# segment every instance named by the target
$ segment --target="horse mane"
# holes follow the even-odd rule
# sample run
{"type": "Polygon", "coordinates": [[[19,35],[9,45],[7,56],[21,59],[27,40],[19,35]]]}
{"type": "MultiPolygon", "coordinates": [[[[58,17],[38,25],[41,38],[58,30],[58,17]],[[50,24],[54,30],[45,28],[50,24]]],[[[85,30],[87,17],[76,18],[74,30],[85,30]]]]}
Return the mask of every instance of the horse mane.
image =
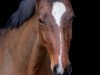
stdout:
{"type": "Polygon", "coordinates": [[[7,23],[7,27],[12,28],[18,27],[23,24],[23,22],[27,20],[34,14],[35,10],[35,6],[36,0],[22,0],[20,3],[18,8],[16,12],[12,14],[10,18],[7,23]]]}

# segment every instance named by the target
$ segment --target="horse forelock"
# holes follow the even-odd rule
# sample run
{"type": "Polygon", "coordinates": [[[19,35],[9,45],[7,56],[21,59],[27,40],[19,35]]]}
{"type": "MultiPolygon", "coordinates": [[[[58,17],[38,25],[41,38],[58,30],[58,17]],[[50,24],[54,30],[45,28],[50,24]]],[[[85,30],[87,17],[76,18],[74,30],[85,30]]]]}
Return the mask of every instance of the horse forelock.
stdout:
{"type": "MultiPolygon", "coordinates": [[[[16,12],[13,13],[9,19],[7,23],[7,27],[9,28],[13,28],[21,26],[23,23],[24,22],[32,17],[35,11],[35,8],[36,0],[22,0],[19,5],[18,10],[17,8],[16,12]]],[[[58,1],[62,1],[60,0],[47,0],[51,2],[53,2],[51,3],[58,1]]]]}
{"type": "Polygon", "coordinates": [[[13,13],[7,23],[7,27],[12,28],[18,27],[23,24],[23,22],[29,19],[29,17],[30,19],[33,14],[34,14],[35,10],[35,6],[36,0],[22,0],[19,5],[19,7],[16,12],[13,13]]]}

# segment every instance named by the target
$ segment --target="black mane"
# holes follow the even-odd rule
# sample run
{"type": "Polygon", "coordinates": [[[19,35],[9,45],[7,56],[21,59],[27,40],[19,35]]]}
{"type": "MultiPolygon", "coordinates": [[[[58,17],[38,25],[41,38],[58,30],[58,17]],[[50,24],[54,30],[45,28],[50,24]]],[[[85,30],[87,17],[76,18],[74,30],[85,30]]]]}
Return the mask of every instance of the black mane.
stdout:
{"type": "Polygon", "coordinates": [[[21,25],[22,25],[23,22],[30,18],[33,14],[35,10],[35,6],[36,0],[22,0],[20,4],[19,3],[19,7],[17,11],[11,15],[11,16],[7,23],[7,27],[11,28],[18,27],[21,25]]]}

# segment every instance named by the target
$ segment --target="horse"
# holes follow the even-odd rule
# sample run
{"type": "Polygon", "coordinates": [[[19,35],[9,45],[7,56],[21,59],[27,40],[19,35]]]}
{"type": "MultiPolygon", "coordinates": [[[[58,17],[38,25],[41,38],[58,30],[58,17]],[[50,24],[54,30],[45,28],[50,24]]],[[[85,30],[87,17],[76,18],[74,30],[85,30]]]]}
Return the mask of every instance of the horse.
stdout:
{"type": "Polygon", "coordinates": [[[72,68],[71,63],[69,59],[69,54],[70,42],[72,38],[72,25],[74,13],[71,5],[70,0],[22,0],[19,5],[18,9],[12,14],[5,27],[0,29],[0,75],[70,75],[72,71],[72,68]]]}

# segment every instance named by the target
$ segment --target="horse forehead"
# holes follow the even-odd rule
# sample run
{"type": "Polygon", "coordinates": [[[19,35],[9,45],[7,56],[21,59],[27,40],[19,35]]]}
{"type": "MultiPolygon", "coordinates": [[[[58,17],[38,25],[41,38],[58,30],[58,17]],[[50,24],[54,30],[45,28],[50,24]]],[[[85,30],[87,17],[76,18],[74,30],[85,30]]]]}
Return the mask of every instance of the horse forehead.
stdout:
{"type": "Polygon", "coordinates": [[[54,18],[57,25],[60,26],[60,23],[62,15],[65,13],[66,9],[65,5],[63,4],[65,3],[59,2],[54,2],[53,5],[52,10],[52,14],[54,18]]]}

